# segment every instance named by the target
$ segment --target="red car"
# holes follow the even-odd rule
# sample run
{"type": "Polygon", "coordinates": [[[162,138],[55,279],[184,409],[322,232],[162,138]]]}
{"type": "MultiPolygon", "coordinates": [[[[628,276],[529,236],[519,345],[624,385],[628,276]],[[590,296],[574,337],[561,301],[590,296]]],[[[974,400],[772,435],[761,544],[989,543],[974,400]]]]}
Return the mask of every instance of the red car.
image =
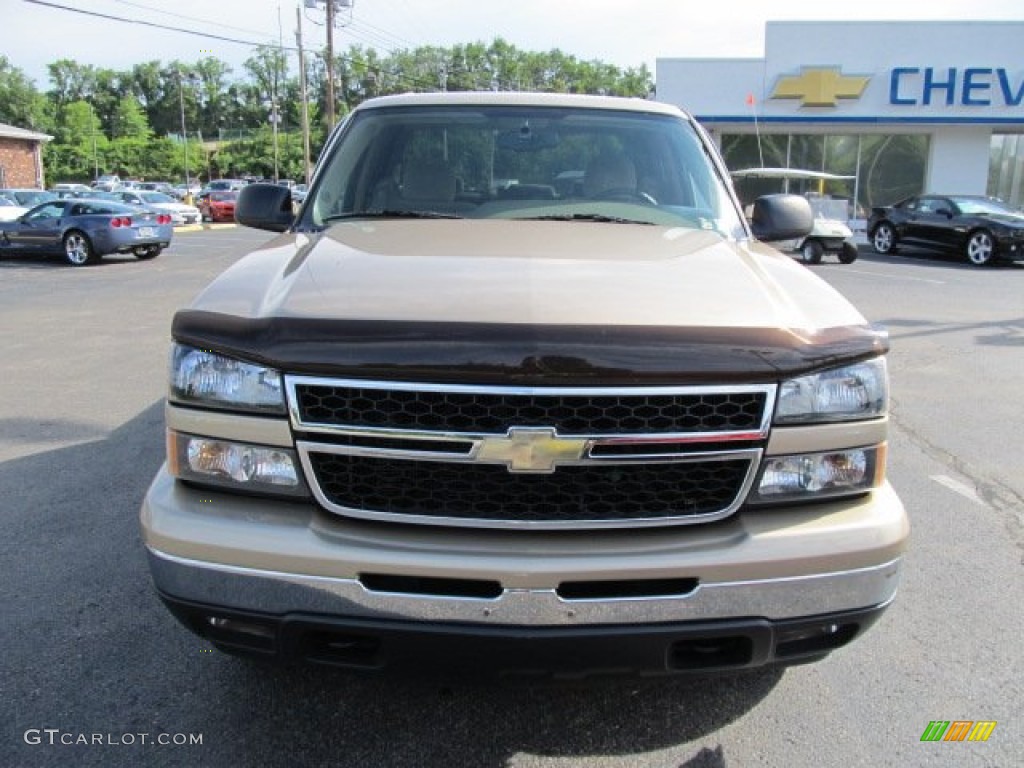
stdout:
{"type": "Polygon", "coordinates": [[[207,195],[203,196],[200,200],[198,205],[203,221],[234,221],[235,205],[238,193],[234,191],[212,191],[207,195]]]}

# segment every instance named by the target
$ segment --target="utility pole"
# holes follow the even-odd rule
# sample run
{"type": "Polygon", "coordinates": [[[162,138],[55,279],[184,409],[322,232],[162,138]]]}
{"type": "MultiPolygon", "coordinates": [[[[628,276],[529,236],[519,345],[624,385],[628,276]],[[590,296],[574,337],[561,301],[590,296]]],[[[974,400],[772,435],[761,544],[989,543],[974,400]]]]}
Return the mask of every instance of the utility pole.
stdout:
{"type": "Polygon", "coordinates": [[[279,129],[278,125],[281,119],[278,102],[275,94],[271,99],[270,104],[270,120],[272,124],[273,135],[274,179],[275,184],[279,181],[279,129]]]}
{"type": "Polygon", "coordinates": [[[92,145],[92,149],[94,164],[94,173],[93,182],[97,181],[99,177],[98,168],[98,160],[96,136],[96,128],[95,124],[97,120],[95,109],[91,102],[89,101],[91,118],[90,122],[92,145]]]}
{"type": "Polygon", "coordinates": [[[335,20],[335,0],[326,0],[326,69],[327,81],[326,85],[327,119],[327,129],[328,135],[334,127],[335,121],[334,63],[333,35],[335,20]]]}
{"type": "Polygon", "coordinates": [[[280,178],[279,171],[279,125],[282,119],[279,102],[284,75],[285,63],[283,47],[283,30],[280,5],[278,6],[279,47],[274,74],[271,97],[271,112],[270,117],[273,127],[274,173],[274,183],[278,182],[280,178]]]}
{"type": "Polygon", "coordinates": [[[190,185],[188,155],[187,135],[183,94],[183,77],[180,68],[177,70],[179,85],[179,99],[181,126],[183,143],[184,175],[185,175],[186,195],[190,195],[190,185]]]}
{"type": "Polygon", "coordinates": [[[298,51],[298,57],[300,73],[301,113],[302,122],[303,142],[304,173],[303,182],[308,184],[311,176],[311,157],[309,124],[308,99],[305,64],[302,37],[301,7],[297,7],[297,21],[296,36],[298,51]]]}

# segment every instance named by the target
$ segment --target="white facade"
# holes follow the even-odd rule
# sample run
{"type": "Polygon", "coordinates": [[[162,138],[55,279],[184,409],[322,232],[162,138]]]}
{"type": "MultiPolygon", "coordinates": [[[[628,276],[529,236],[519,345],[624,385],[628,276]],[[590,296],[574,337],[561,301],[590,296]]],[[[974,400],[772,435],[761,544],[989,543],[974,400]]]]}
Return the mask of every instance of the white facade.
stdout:
{"type": "Polygon", "coordinates": [[[926,158],[919,192],[988,194],[995,190],[1017,205],[1024,204],[1024,157],[996,158],[993,136],[1024,133],[1024,22],[769,22],[766,28],[765,59],[702,59],[662,58],[657,61],[657,99],[689,110],[721,142],[723,136],[740,134],[837,135],[849,136],[926,134],[926,158]]]}

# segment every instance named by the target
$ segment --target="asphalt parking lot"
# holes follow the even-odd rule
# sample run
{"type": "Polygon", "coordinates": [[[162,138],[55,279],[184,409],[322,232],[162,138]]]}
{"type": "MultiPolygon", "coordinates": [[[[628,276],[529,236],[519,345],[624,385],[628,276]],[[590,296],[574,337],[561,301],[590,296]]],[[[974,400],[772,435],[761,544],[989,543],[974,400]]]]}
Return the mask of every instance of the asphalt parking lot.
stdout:
{"type": "Polygon", "coordinates": [[[171,315],[219,272],[271,235],[237,227],[177,233],[172,247],[152,262],[111,256],[95,267],[72,269],[54,260],[0,259],[0,347],[4,368],[0,414],[0,480],[4,533],[0,539],[3,669],[0,679],[0,766],[517,766],[639,766],[713,768],[748,766],[1008,766],[1018,764],[1024,741],[1024,678],[1019,640],[1024,634],[1024,440],[1020,437],[1019,393],[1024,361],[1024,267],[977,269],[950,259],[914,255],[884,258],[866,253],[851,266],[828,262],[813,268],[891,333],[893,397],[890,477],[906,504],[914,527],[901,590],[893,607],[863,639],[816,665],[705,680],[495,683],[425,674],[417,679],[378,678],[320,669],[265,668],[218,654],[177,625],[152,594],[137,524],[138,506],[163,456],[162,406],[171,315]],[[998,724],[986,743],[923,743],[919,738],[932,720],[991,720],[998,724]]]}

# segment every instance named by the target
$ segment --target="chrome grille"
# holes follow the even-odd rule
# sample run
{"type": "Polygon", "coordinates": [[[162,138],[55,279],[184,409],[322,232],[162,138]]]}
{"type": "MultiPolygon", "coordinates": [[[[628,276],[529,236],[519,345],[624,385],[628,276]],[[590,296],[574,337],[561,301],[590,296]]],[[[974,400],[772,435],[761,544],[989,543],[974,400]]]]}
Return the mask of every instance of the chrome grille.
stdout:
{"type": "Polygon", "coordinates": [[[605,395],[526,393],[514,392],[385,390],[355,385],[300,384],[295,387],[299,416],[303,423],[394,429],[456,432],[501,433],[511,427],[550,427],[563,435],[681,433],[758,429],[765,410],[765,391],[690,393],[628,394],[621,391],[605,395]]]}
{"type": "Polygon", "coordinates": [[[374,513],[430,518],[489,521],[514,520],[524,523],[581,524],[623,520],[652,520],[709,515],[729,506],[749,471],[750,459],[739,458],[726,461],[707,460],[683,463],[568,466],[549,474],[513,474],[496,465],[393,460],[313,452],[309,457],[320,488],[333,505],[374,513]]]}
{"type": "Polygon", "coordinates": [[[769,426],[775,385],[637,388],[536,388],[441,385],[286,377],[291,423],[298,436],[297,446],[310,486],[323,507],[342,515],[368,519],[475,527],[542,528],[589,528],[679,524],[719,519],[732,513],[742,502],[756,473],[769,426]]]}

